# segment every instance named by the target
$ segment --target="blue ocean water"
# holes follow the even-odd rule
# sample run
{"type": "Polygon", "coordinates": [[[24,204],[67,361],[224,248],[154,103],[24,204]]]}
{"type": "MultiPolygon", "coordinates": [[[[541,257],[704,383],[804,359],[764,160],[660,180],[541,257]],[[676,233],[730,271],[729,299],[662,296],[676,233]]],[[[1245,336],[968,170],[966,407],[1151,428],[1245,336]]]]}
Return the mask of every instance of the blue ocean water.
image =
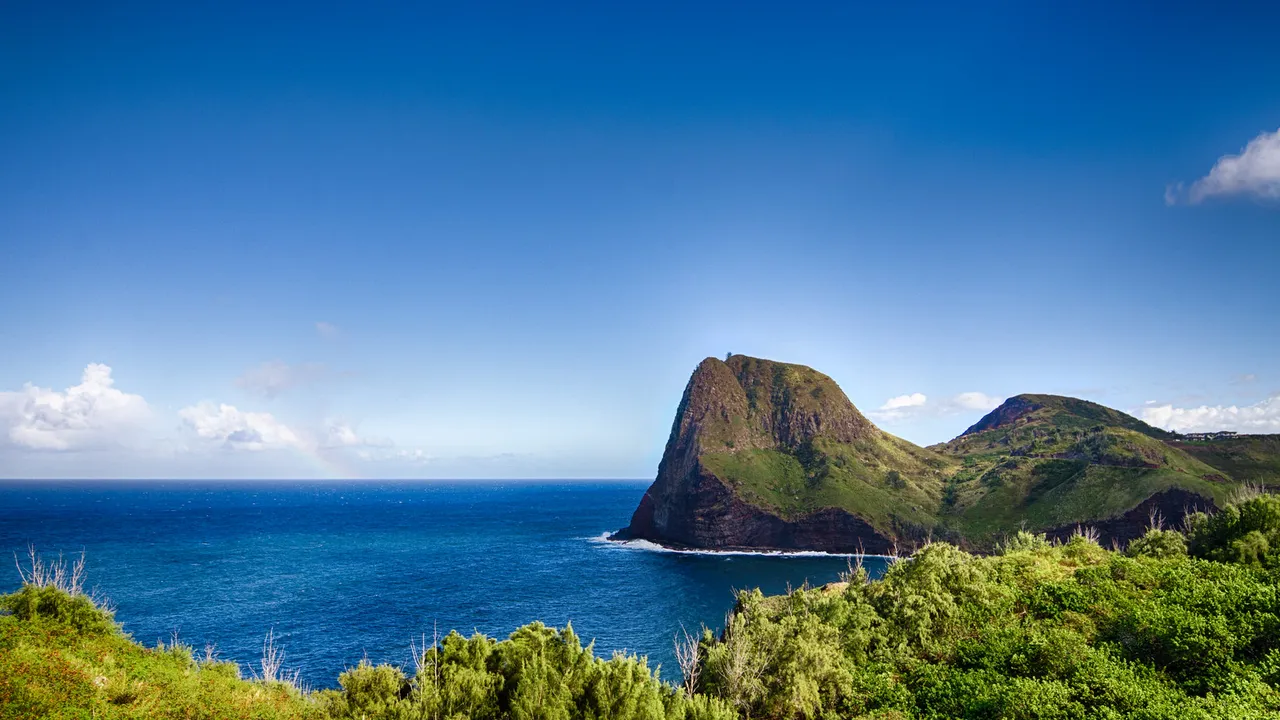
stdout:
{"type": "MultiPolygon", "coordinates": [[[[174,633],[199,650],[213,643],[223,658],[256,664],[264,635],[272,628],[287,657],[284,663],[312,687],[334,687],[338,673],[366,657],[375,662],[410,663],[410,643],[439,630],[480,631],[500,638],[534,619],[558,626],[571,621],[583,640],[594,639],[598,655],[621,649],[647,655],[669,681],[679,679],[672,653],[672,638],[680,628],[721,627],[735,590],[758,587],[772,594],[806,582],[819,584],[836,580],[849,561],[842,557],[685,554],[605,542],[601,536],[626,524],[648,482],[102,482],[0,482],[0,551],[23,555],[29,542],[45,553],[86,551],[89,583],[113,601],[125,630],[148,646],[174,633]]],[[[18,587],[18,571],[0,572],[0,592],[18,587]]],[[[884,565],[868,558],[868,568],[877,574],[884,565]]]]}

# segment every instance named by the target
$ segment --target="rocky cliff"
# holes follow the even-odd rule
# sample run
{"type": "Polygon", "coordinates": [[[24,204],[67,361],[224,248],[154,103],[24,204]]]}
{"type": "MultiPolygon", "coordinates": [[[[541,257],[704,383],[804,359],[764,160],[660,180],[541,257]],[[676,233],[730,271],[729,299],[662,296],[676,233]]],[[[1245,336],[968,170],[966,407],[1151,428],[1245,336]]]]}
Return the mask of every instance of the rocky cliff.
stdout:
{"type": "MultiPolygon", "coordinates": [[[[819,489],[833,474],[823,466],[839,447],[867,450],[889,443],[888,437],[865,418],[830,378],[809,368],[737,355],[725,361],[710,357],[700,363],[685,388],[655,481],[643,497],[628,526],[615,537],[649,539],[669,545],[719,549],[744,548],[807,549],[841,552],[887,553],[906,535],[916,539],[923,529],[888,517],[866,518],[841,507],[791,506],[775,496],[787,493],[797,471],[807,494],[819,489]],[[769,477],[777,458],[791,462],[769,477]]],[[[889,478],[889,466],[872,471],[889,478]]]]}

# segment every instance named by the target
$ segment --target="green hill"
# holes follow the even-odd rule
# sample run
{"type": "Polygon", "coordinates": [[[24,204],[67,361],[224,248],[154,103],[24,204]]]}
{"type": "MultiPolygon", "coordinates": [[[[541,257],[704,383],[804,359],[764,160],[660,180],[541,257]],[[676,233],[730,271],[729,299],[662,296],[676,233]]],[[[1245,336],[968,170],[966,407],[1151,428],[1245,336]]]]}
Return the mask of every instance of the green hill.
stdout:
{"type": "Polygon", "coordinates": [[[1099,524],[1117,520],[1154,496],[1169,497],[1149,508],[1174,521],[1185,512],[1178,504],[1206,507],[1224,503],[1241,485],[1222,469],[1211,466],[1167,441],[1175,436],[1118,411],[1085,400],[1051,395],[1022,395],[1011,398],[955,439],[930,449],[961,459],[963,468],[950,478],[946,526],[969,538],[989,538],[1021,525],[1037,531],[1067,530],[1075,524],[1099,524]]]}
{"type": "Polygon", "coordinates": [[[739,547],[881,552],[939,537],[970,547],[988,550],[1002,537],[1021,528],[1061,536],[1081,525],[1094,525],[1105,539],[1126,540],[1142,533],[1154,514],[1174,523],[1189,510],[1222,505],[1247,483],[1280,484],[1280,443],[1265,436],[1248,441],[1189,442],[1124,413],[1086,400],[1050,395],[1020,395],[1009,399],[954,440],[923,449],[879,429],[857,410],[831,378],[808,367],[737,355],[722,361],[709,357],[698,366],[686,387],[656,479],[619,538],[646,538],[671,545],[716,548],[739,547]]]}

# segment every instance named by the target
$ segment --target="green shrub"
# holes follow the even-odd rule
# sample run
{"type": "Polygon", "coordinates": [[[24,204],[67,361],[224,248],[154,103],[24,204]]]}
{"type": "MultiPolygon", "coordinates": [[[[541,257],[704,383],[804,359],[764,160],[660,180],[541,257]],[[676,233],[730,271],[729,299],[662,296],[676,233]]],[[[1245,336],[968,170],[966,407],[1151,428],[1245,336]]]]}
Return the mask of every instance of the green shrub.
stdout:
{"type": "Polygon", "coordinates": [[[1043,534],[1036,534],[1020,531],[1015,535],[1009,538],[999,547],[999,553],[1005,555],[1016,552],[1032,552],[1044,550],[1050,547],[1050,543],[1043,534]]]}
{"type": "Polygon", "coordinates": [[[1166,558],[1185,557],[1187,553],[1187,547],[1185,539],[1181,533],[1170,530],[1163,530],[1152,528],[1145,535],[1131,542],[1126,550],[1126,554],[1131,557],[1141,557],[1166,558]]]}
{"type": "Polygon", "coordinates": [[[1241,564],[1257,568],[1280,569],[1280,496],[1263,495],[1223,509],[1214,514],[1196,513],[1189,516],[1187,520],[1190,551],[1195,556],[1224,562],[1241,564]]]}
{"type": "Polygon", "coordinates": [[[117,628],[111,612],[96,605],[90,598],[83,595],[70,595],[56,587],[46,586],[25,585],[15,593],[0,597],[0,610],[11,614],[24,621],[44,620],[66,625],[80,632],[97,634],[116,632],[117,628]]]}
{"type": "Polygon", "coordinates": [[[367,660],[362,660],[357,667],[349,669],[339,676],[340,691],[323,691],[317,694],[317,701],[327,714],[334,719],[371,720],[407,720],[416,717],[413,706],[407,699],[410,687],[404,673],[397,668],[387,665],[372,666],[367,660]]]}

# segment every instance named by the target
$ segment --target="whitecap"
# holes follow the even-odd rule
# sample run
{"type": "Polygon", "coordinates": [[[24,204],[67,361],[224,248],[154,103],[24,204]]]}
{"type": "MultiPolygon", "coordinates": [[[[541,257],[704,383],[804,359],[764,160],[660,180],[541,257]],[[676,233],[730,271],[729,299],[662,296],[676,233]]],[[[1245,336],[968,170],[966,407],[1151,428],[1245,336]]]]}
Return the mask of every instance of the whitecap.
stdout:
{"type": "Polygon", "coordinates": [[[895,560],[893,556],[853,553],[837,553],[808,550],[749,550],[741,549],[723,550],[668,547],[645,539],[615,540],[610,539],[613,533],[606,532],[585,539],[593,543],[612,548],[663,553],[730,557],[735,556],[793,558],[811,557],[876,558],[887,560],[895,560]]]}

